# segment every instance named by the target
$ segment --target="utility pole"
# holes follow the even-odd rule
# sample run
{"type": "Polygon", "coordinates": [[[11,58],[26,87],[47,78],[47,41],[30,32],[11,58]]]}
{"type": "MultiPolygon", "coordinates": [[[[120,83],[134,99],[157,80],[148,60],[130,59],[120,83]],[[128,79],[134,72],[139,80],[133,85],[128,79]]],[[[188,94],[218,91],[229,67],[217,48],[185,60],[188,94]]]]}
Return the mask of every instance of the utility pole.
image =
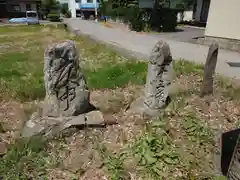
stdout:
{"type": "Polygon", "coordinates": [[[95,21],[97,24],[98,20],[98,11],[97,4],[97,0],[94,0],[95,4],[95,21]]]}
{"type": "Polygon", "coordinates": [[[72,18],[76,18],[76,4],[75,0],[68,0],[68,3],[69,9],[71,12],[71,14],[72,18]]]}

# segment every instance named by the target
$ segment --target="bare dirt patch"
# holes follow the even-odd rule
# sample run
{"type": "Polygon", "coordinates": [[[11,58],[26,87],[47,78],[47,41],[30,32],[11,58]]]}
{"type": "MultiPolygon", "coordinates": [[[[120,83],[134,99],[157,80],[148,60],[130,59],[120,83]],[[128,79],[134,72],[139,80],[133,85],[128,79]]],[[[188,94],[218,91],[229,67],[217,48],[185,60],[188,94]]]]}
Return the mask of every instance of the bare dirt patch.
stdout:
{"type": "MultiPolygon", "coordinates": [[[[198,95],[201,82],[200,76],[191,75],[178,77],[174,86],[182,90],[176,94],[172,102],[166,110],[166,115],[158,120],[168,124],[165,130],[174,143],[177,147],[180,157],[184,158],[185,167],[176,167],[174,177],[170,177],[171,168],[165,172],[170,179],[177,179],[181,178],[186,179],[193,177],[200,179],[207,178],[209,179],[214,178],[215,167],[213,154],[215,145],[214,138],[218,133],[233,129],[239,121],[236,117],[239,117],[240,105],[237,100],[226,100],[221,95],[221,89],[216,89],[216,95],[200,99],[198,95]]],[[[114,161],[113,157],[117,156],[115,160],[120,162],[120,154],[132,145],[136,143],[137,139],[147,133],[145,128],[148,121],[142,117],[138,115],[129,114],[126,107],[134,99],[143,93],[143,86],[130,86],[113,90],[97,90],[92,93],[92,102],[102,108],[105,113],[113,113],[119,121],[119,125],[110,126],[105,129],[94,129],[88,128],[77,133],[70,137],[65,139],[61,153],[64,160],[62,165],[69,171],[66,176],[66,180],[69,174],[74,173],[76,179],[114,179],[114,171],[109,170],[107,163],[111,163],[105,159],[109,158],[114,161]],[[100,151],[98,145],[102,145],[113,155],[101,155],[107,152],[100,151]]],[[[134,158],[131,156],[123,160],[123,168],[122,177],[126,179],[130,178],[139,179],[142,177],[138,171],[139,165],[134,158]]],[[[116,167],[116,164],[111,165],[116,167]]]]}
{"type": "MultiPolygon", "coordinates": [[[[110,169],[109,166],[117,167],[116,162],[121,162],[120,155],[132,146],[146,133],[146,125],[150,122],[138,115],[128,114],[128,108],[131,103],[144,92],[143,86],[133,85],[129,85],[124,88],[97,90],[92,91],[91,96],[91,102],[98,107],[107,115],[114,115],[120,124],[100,129],[94,129],[90,127],[81,130],[69,137],[65,137],[52,142],[48,145],[48,151],[52,153],[54,157],[58,157],[60,164],[55,168],[51,168],[47,169],[47,174],[48,179],[60,179],[69,180],[73,178],[81,180],[87,179],[98,180],[112,179],[115,175],[120,173],[122,178],[128,179],[129,178],[140,179],[142,176],[138,169],[140,166],[133,156],[129,156],[123,160],[122,169],[116,172],[110,169]]],[[[182,75],[177,78],[174,85],[179,91],[173,95],[173,101],[166,110],[166,115],[159,119],[160,121],[168,124],[165,130],[176,146],[181,157],[185,158],[186,167],[178,167],[172,179],[194,177],[201,178],[206,177],[211,178],[214,174],[214,163],[213,154],[215,143],[213,140],[216,135],[221,132],[227,131],[239,126],[240,106],[239,101],[226,99],[221,94],[221,88],[216,88],[215,95],[203,98],[199,98],[198,94],[201,81],[201,76],[193,75],[186,76],[182,75]],[[189,121],[189,127],[185,123],[189,121]]],[[[16,102],[3,102],[0,109],[3,126],[6,132],[1,134],[4,139],[9,143],[13,141],[19,134],[18,133],[28,114],[36,109],[36,102],[23,105],[16,102]],[[26,112],[26,107],[30,111],[26,112]]],[[[171,173],[170,169],[165,173],[171,173]]]]}
{"type": "Polygon", "coordinates": [[[2,128],[2,132],[0,132],[0,139],[5,142],[5,143],[10,144],[14,142],[14,139],[18,137],[20,132],[22,128],[25,117],[25,115],[23,107],[21,103],[15,101],[11,101],[7,102],[4,101],[0,103],[0,123],[3,129],[2,128]]]}

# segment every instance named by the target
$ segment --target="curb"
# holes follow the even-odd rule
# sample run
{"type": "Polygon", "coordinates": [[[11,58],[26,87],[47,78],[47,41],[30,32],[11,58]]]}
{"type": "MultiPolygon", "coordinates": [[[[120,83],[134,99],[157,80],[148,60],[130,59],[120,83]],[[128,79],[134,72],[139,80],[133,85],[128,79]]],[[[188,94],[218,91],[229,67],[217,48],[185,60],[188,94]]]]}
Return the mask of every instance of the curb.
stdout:
{"type": "Polygon", "coordinates": [[[203,27],[200,27],[188,25],[183,25],[183,27],[192,28],[205,30],[207,28],[203,27]]]}

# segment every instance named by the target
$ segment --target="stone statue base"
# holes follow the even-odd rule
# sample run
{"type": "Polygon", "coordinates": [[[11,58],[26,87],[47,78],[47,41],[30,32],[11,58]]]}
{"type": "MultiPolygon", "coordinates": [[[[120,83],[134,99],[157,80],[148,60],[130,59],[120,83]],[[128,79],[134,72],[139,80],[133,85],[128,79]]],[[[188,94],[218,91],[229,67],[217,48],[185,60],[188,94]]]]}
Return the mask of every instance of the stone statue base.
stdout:
{"type": "Polygon", "coordinates": [[[143,116],[157,117],[161,116],[164,111],[166,106],[170,103],[167,103],[169,102],[162,104],[162,108],[154,109],[150,108],[144,104],[144,99],[146,99],[142,96],[143,97],[140,97],[131,104],[129,111],[130,112],[139,114],[143,116]]]}
{"type": "Polygon", "coordinates": [[[34,113],[30,119],[25,125],[22,132],[22,137],[31,137],[37,135],[42,135],[47,137],[51,137],[58,136],[62,131],[74,126],[74,127],[97,126],[104,126],[105,122],[103,114],[99,111],[95,110],[97,111],[92,111],[87,113],[78,115],[79,116],[61,117],[54,117],[42,116],[37,113],[34,113]]]}
{"type": "Polygon", "coordinates": [[[73,41],[67,41],[51,45],[46,48],[44,55],[44,81],[46,93],[44,102],[40,113],[35,113],[26,124],[21,135],[24,137],[30,137],[36,135],[40,135],[50,137],[56,136],[64,130],[72,126],[112,125],[118,123],[113,119],[104,119],[103,115],[100,111],[96,111],[96,109],[90,102],[90,92],[87,86],[85,77],[79,65],[80,60],[76,45],[73,41]]]}

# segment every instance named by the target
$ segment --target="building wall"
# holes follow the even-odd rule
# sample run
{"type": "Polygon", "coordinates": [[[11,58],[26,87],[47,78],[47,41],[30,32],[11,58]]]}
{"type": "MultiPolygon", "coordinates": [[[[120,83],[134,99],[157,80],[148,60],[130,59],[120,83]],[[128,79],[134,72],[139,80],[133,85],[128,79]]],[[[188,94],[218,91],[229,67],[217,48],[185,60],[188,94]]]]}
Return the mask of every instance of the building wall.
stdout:
{"type": "MultiPolygon", "coordinates": [[[[90,8],[95,8],[95,3],[96,5],[97,0],[77,0],[80,2],[76,3],[76,7],[77,9],[81,9],[81,7],[90,8]]],[[[98,8],[98,4],[97,2],[97,6],[98,8]]]]}
{"type": "Polygon", "coordinates": [[[196,3],[197,4],[195,12],[193,10],[185,11],[184,12],[184,16],[182,20],[181,13],[178,13],[178,20],[179,22],[184,21],[190,21],[195,20],[196,22],[200,22],[201,20],[201,14],[203,2],[203,0],[197,0],[196,3]]]}
{"type": "Polygon", "coordinates": [[[68,3],[70,8],[69,7],[70,11],[72,9],[71,7],[72,3],[76,5],[73,6],[77,9],[75,10],[79,10],[81,6],[81,5],[92,6],[94,9],[95,5],[95,4],[97,0],[88,1],[88,0],[69,0],[71,1],[65,0],[59,0],[60,3],[68,3]],[[75,1],[75,3],[73,2],[75,1]]]}
{"type": "Polygon", "coordinates": [[[178,13],[177,16],[177,18],[178,22],[187,21],[192,21],[193,19],[193,11],[192,10],[190,11],[184,11],[184,15],[182,18],[182,13],[178,13]]]}
{"type": "MultiPolygon", "coordinates": [[[[95,7],[96,2],[100,2],[97,0],[69,0],[68,3],[69,10],[71,11],[72,17],[76,17],[76,10],[81,10],[82,8],[85,9],[83,8],[90,9],[94,9],[95,7]]],[[[97,3],[97,8],[99,7],[99,3],[97,3]]]]}
{"type": "Polygon", "coordinates": [[[195,15],[195,21],[200,22],[201,18],[201,14],[202,8],[203,0],[197,0],[197,5],[195,15]]]}
{"type": "Polygon", "coordinates": [[[209,12],[208,20],[205,32],[205,36],[207,36],[225,38],[240,40],[240,23],[239,14],[240,0],[211,0],[211,2],[209,12]]]}
{"type": "MultiPolygon", "coordinates": [[[[26,4],[30,4],[30,3],[20,3],[21,12],[26,12],[27,11],[26,8],[26,4]]],[[[37,7],[36,3],[31,3],[31,10],[34,11],[38,10],[37,9],[37,7]]]]}
{"type": "Polygon", "coordinates": [[[12,8],[11,7],[11,6],[16,5],[17,5],[21,8],[18,10],[21,10],[16,12],[26,12],[27,11],[26,8],[26,4],[31,4],[31,9],[32,11],[36,11],[37,10],[37,6],[36,3],[30,2],[20,2],[14,1],[16,2],[12,1],[13,2],[9,2],[7,6],[9,7],[7,8],[9,12],[13,12],[12,8]]]}

